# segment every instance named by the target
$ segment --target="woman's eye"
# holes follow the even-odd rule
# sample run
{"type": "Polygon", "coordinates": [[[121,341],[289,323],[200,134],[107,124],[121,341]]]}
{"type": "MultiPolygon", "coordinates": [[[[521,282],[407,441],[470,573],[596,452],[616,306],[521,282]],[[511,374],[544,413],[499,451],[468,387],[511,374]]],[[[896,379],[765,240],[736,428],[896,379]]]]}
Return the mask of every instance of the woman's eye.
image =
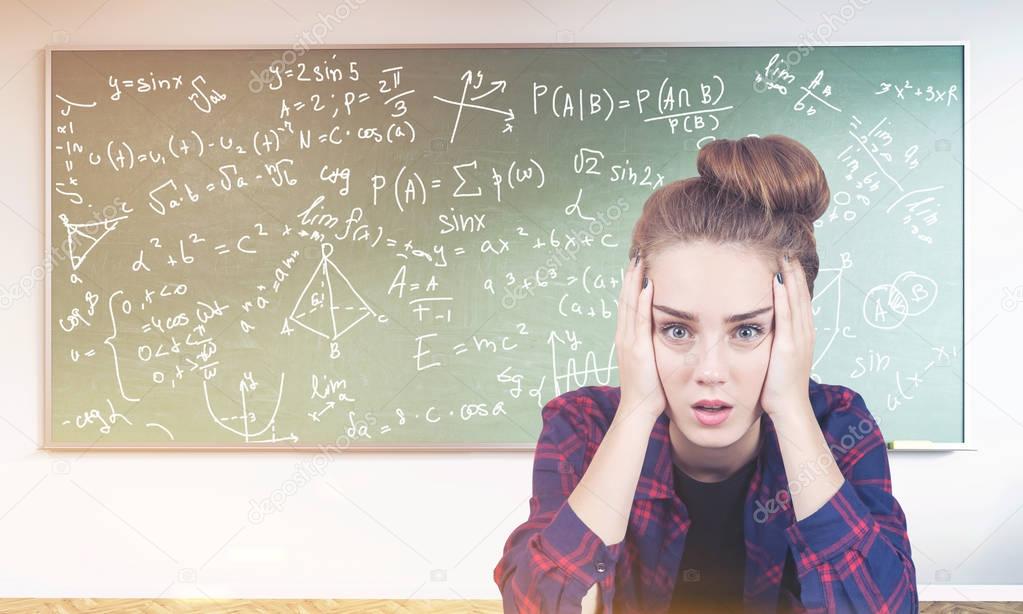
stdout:
{"type": "Polygon", "coordinates": [[[669,324],[662,327],[662,331],[665,331],[671,340],[682,340],[685,338],[675,336],[670,333],[674,330],[686,331],[685,327],[675,324],[669,324]]]}
{"type": "Polygon", "coordinates": [[[744,336],[740,335],[743,340],[753,340],[758,338],[762,332],[762,328],[758,325],[748,324],[740,327],[739,331],[745,330],[749,330],[753,332],[753,334],[744,336]]]}

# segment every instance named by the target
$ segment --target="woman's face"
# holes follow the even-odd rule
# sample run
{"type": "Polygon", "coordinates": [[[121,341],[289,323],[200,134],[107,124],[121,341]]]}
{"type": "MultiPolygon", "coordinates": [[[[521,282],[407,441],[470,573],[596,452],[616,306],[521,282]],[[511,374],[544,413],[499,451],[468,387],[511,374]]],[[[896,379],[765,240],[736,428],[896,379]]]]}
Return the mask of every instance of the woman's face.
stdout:
{"type": "Polygon", "coordinates": [[[773,332],[773,301],[772,278],[778,266],[764,257],[742,248],[701,242],[681,244],[651,257],[647,274],[653,282],[653,337],[657,369],[668,403],[667,411],[672,422],[691,443],[708,448],[719,448],[731,445],[741,438],[760,417],[763,411],[759,401],[769,362],[773,332]],[[692,405],[699,400],[722,400],[733,407],[721,423],[709,425],[700,420],[692,405]]]}

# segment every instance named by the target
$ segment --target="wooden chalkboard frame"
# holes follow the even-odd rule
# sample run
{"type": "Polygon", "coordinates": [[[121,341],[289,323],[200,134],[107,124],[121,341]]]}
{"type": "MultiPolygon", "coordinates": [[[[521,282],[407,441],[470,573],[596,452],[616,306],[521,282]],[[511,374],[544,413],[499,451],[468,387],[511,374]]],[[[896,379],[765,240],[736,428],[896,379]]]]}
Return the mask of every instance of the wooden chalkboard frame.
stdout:
{"type": "MultiPolygon", "coordinates": [[[[41,432],[39,449],[91,451],[103,450],[126,451],[246,451],[261,450],[330,453],[361,451],[429,451],[458,452],[493,451],[535,451],[535,444],[434,444],[350,445],[342,447],[327,445],[290,445],[274,444],[216,445],[117,443],[112,444],[95,441],[89,444],[56,442],[51,439],[52,377],[51,346],[51,269],[48,256],[44,255],[45,287],[44,314],[44,405],[39,427],[41,432]]],[[[508,48],[630,48],[663,47],[679,48],[722,47],[752,48],[759,47],[797,47],[805,43],[800,41],[744,42],[620,42],[598,43],[413,43],[385,44],[303,44],[302,48],[310,50],[508,48]]],[[[292,50],[294,46],[275,44],[252,44],[248,45],[119,46],[46,45],[45,50],[44,192],[45,196],[45,249],[51,254],[51,189],[52,51],[101,51],[292,50]]],[[[972,89],[970,82],[970,44],[968,40],[942,40],[938,41],[854,41],[815,45],[820,47],[957,46],[963,50],[963,167],[968,169],[972,158],[970,147],[972,140],[969,129],[972,89]]],[[[971,355],[964,346],[985,327],[966,337],[966,324],[974,314],[972,292],[972,272],[970,207],[972,184],[970,173],[963,172],[963,232],[964,266],[963,293],[964,385],[973,379],[974,367],[971,355]]],[[[890,451],[975,451],[974,438],[972,397],[963,389],[963,442],[928,442],[920,441],[888,443],[890,451]]]]}

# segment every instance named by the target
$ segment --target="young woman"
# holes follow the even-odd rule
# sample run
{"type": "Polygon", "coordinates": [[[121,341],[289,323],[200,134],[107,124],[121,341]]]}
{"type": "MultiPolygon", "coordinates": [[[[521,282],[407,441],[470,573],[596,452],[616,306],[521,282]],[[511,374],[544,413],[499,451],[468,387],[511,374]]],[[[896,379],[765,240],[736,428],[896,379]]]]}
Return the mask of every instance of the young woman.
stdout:
{"type": "Polygon", "coordinates": [[[916,578],[903,510],[893,496],[885,440],[861,396],[845,386],[817,383],[810,378],[815,333],[810,302],[819,265],[812,223],[826,211],[831,195],[819,162],[805,147],[788,137],[773,136],[714,141],[699,151],[696,177],[672,182],[651,194],[633,231],[630,262],[619,295],[615,340],[620,387],[586,386],[554,398],[542,410],[543,425],[534,459],[529,518],[510,534],[494,573],[507,612],[918,612],[916,578]]]}

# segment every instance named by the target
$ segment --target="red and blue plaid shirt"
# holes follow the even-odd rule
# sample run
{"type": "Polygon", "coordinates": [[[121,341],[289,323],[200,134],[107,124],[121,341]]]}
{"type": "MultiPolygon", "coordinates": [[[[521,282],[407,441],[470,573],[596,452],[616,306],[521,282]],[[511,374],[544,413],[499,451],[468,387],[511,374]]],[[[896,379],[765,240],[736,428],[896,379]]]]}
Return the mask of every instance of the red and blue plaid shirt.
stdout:
{"type": "MultiPolygon", "coordinates": [[[[796,522],[775,428],[768,415],[762,415],[762,446],[745,501],[744,525],[746,556],[743,599],[746,611],[899,613],[919,611],[915,570],[903,510],[892,494],[887,448],[881,432],[860,395],[843,386],[822,384],[809,380],[809,397],[817,420],[846,480],[832,498],[810,516],[796,522]],[[784,562],[790,549],[796,565],[801,596],[795,597],[781,586],[784,562]]],[[[554,398],[541,410],[543,423],[534,457],[532,494],[528,519],[512,531],[492,575],[502,594],[505,612],[580,612],[582,599],[594,583],[600,583],[604,613],[665,612],[669,607],[690,523],[684,504],[675,492],[668,415],[662,412],[653,429],[639,478],[624,541],[608,546],[580,520],[567,502],[609,427],[620,400],[620,387],[586,386],[554,398]]],[[[792,489],[808,475],[792,481],[792,489]]]]}

